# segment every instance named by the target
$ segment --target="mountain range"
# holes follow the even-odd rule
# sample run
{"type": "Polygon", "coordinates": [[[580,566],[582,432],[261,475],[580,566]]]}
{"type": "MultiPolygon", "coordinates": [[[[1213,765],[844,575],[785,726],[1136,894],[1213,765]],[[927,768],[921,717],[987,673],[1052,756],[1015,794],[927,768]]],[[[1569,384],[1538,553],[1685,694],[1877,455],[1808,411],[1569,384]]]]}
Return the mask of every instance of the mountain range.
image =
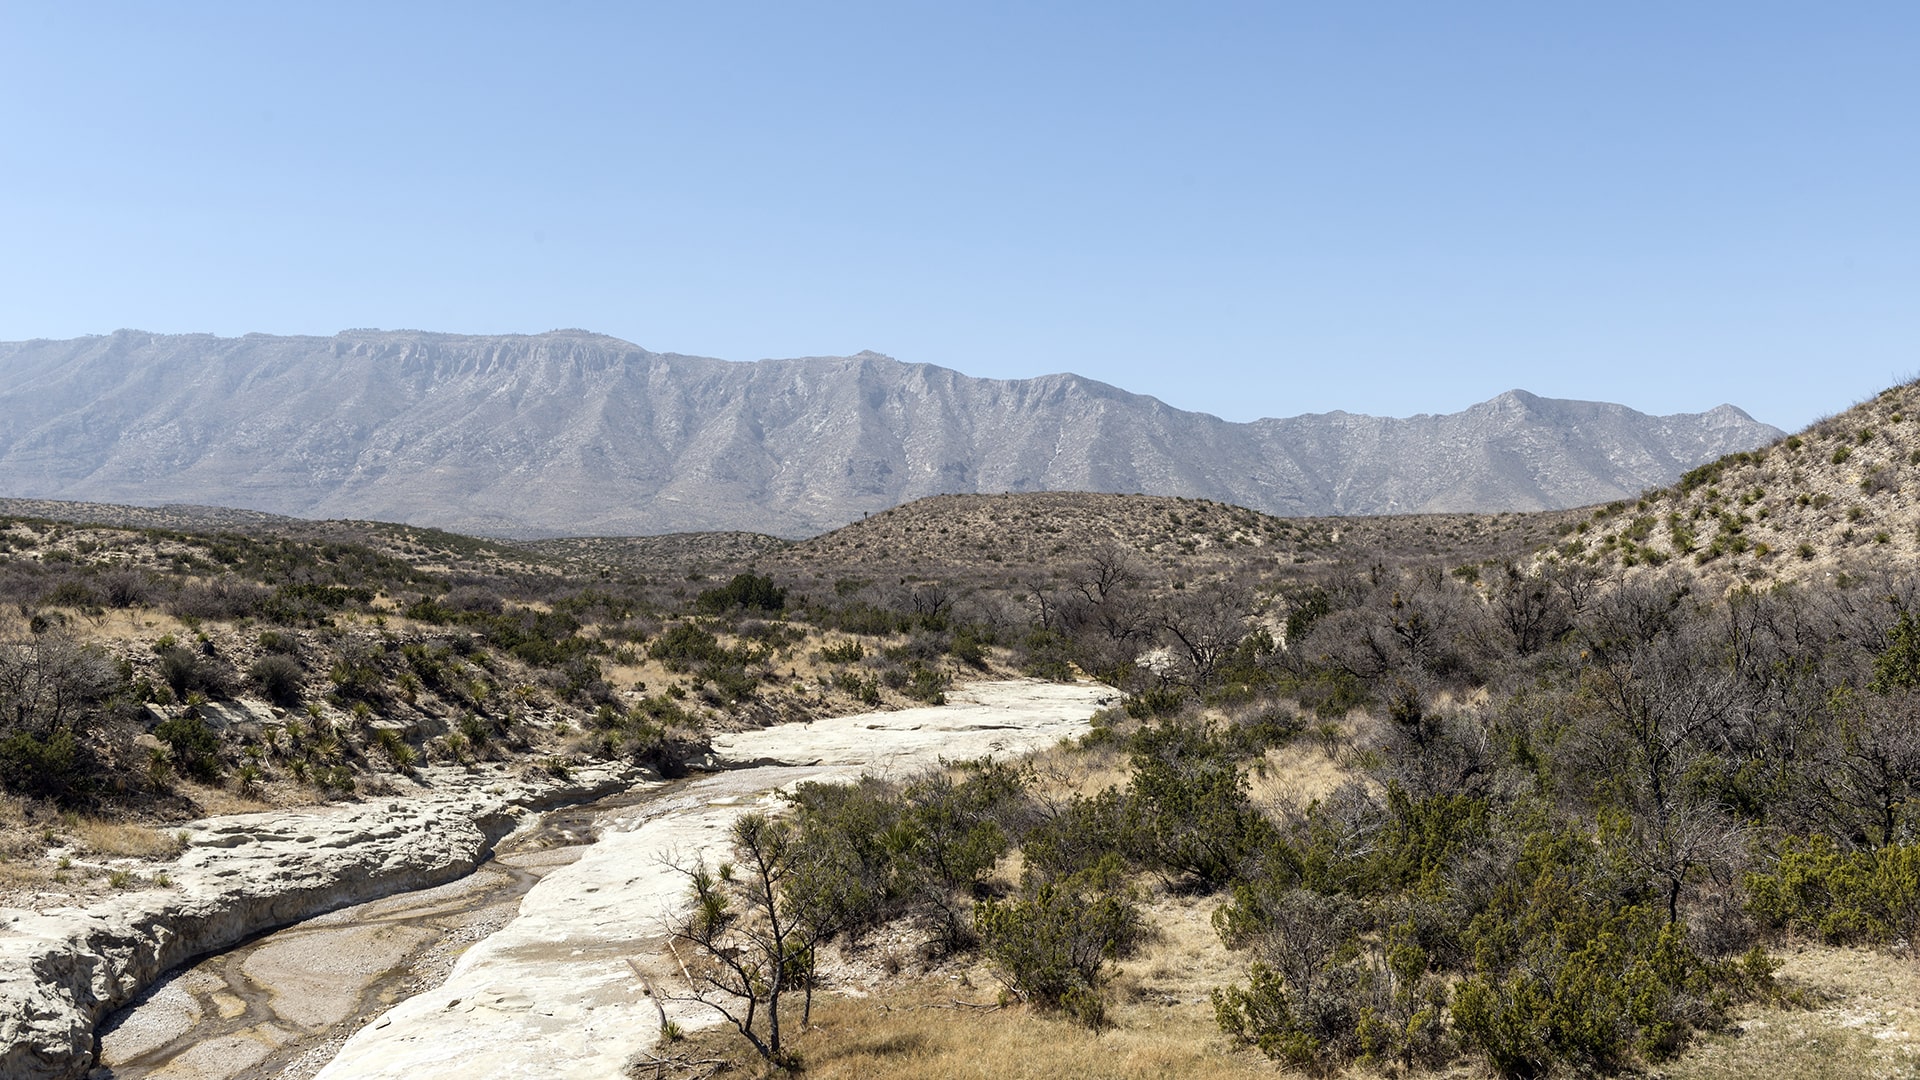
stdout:
{"type": "Polygon", "coordinates": [[[607,535],[731,529],[804,537],[915,498],[944,493],[1068,490],[1199,496],[1286,516],[1553,509],[1603,502],[1671,482],[1691,466],[1773,441],[1784,433],[1727,404],[1699,414],[1652,416],[1616,404],[1546,399],[1516,389],[1457,413],[1392,419],[1338,412],[1234,423],[1068,373],[1002,381],[865,352],[850,356],[737,362],[656,352],[585,330],[495,337],[355,329],[329,337],[161,335],[132,331],[76,339],[0,343],[0,495],[145,504],[214,503],[304,517],[374,518],[504,536],[607,535]]]}

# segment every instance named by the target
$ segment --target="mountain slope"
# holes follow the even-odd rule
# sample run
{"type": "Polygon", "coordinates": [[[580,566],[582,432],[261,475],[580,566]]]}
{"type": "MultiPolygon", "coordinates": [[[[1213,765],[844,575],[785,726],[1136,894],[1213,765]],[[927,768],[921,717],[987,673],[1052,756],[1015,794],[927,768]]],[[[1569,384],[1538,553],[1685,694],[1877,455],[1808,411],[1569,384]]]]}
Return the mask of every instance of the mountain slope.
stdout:
{"type": "Polygon", "coordinates": [[[1286,515],[1555,508],[1604,501],[1670,481],[1687,467],[1779,436],[1729,405],[1701,414],[1654,418],[1617,405],[1547,400],[1517,390],[1456,414],[1387,419],[1336,413],[1235,424],[1072,375],[993,381],[873,354],[739,363],[653,352],[586,331],[495,337],[351,330],[331,338],[120,333],[104,337],[0,344],[0,495],[126,502],[206,501],[308,517],[365,517],[519,536],[747,529],[798,537],[916,498],[940,493],[1063,490],[1173,494],[1210,498],[1286,515]]]}

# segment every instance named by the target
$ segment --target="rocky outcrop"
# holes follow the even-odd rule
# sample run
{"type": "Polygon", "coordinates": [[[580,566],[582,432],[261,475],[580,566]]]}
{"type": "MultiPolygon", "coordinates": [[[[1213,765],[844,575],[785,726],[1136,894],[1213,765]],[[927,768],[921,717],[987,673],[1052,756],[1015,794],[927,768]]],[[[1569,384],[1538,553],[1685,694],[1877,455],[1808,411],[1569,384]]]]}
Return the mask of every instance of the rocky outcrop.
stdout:
{"type": "Polygon", "coordinates": [[[1783,435],[1730,406],[1658,418],[1612,404],[1545,399],[1516,390],[1457,413],[1394,419],[1335,412],[1235,424],[1071,374],[998,381],[872,354],[741,363],[660,353],[587,331],[494,337],[364,330],[320,337],[159,335],[123,330],[110,336],[0,344],[0,496],[143,503],[213,503],[305,517],[375,518],[496,535],[631,535],[722,529],[808,536],[918,498],[937,494],[1072,491],[1204,497],[1282,515],[1541,510],[1604,502],[1672,482],[1687,468],[1783,435]]]}
{"type": "Polygon", "coordinates": [[[479,1077],[535,1077],[580,1080],[625,1076],[636,1055],[656,1045],[664,1018],[690,1030],[717,1022],[711,1009],[675,996],[684,976],[660,943],[664,922],[685,899],[687,879],[675,866],[726,852],[731,824],[745,811],[777,808],[776,789],[810,781],[850,780],[865,771],[896,774],[950,760],[1019,755],[1087,731],[1091,714],[1117,696],[1108,686],[1023,681],[975,683],[952,692],[950,704],[790,724],[714,737],[717,764],[728,770],[696,779],[645,806],[607,810],[596,821],[597,840],[575,861],[546,875],[524,896],[516,919],[463,954],[445,984],[403,1002],[349,1040],[318,1080],[468,1080],[479,1077]]]}
{"type": "Polygon", "coordinates": [[[127,893],[87,907],[39,912],[0,908],[0,1079],[21,1080],[81,1077],[92,1063],[95,1024],[170,968],[196,956],[230,947],[255,933],[380,896],[440,884],[470,872],[498,842],[536,810],[600,797],[630,787],[650,775],[632,765],[616,764],[581,768],[565,779],[538,773],[519,778],[451,769],[422,770],[423,793],[411,797],[378,799],[310,811],[271,812],[206,819],[187,827],[188,849],[166,869],[168,888],[127,893]]]}

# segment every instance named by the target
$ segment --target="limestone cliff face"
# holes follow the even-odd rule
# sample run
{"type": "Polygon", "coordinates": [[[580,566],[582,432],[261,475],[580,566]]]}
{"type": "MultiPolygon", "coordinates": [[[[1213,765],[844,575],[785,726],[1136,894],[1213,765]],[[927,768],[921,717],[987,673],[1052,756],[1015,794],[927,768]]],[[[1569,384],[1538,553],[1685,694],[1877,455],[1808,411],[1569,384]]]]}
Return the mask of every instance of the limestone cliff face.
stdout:
{"type": "Polygon", "coordinates": [[[1067,490],[1194,495],[1284,514],[1543,509],[1605,501],[1672,481],[1689,466],[1781,436],[1730,405],[1699,414],[1653,417],[1617,405],[1543,399],[1516,390],[1456,414],[1390,419],[1337,413],[1234,424],[1073,375],[995,381],[873,354],[738,363],[667,354],[581,331],[494,337],[352,330],[330,338],[167,336],[123,330],[111,336],[0,344],[0,495],[138,503],[215,503],[308,517],[363,517],[506,535],[623,534],[742,529],[801,537],[915,498],[938,493],[1067,490]]]}

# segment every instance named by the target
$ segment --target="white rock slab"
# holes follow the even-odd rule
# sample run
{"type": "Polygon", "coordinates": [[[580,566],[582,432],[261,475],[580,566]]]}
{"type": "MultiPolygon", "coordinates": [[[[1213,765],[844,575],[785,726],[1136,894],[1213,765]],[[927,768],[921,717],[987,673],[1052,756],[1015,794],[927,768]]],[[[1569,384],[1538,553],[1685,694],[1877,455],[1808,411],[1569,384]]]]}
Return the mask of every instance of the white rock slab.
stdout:
{"type": "MultiPolygon", "coordinates": [[[[657,951],[665,918],[684,900],[687,880],[668,865],[670,859],[723,853],[732,821],[750,809],[772,804],[775,790],[809,780],[850,780],[864,771],[900,772],[948,760],[1020,754],[1087,730],[1089,715],[1116,696],[1108,687],[1016,681],[972,685],[953,694],[945,706],[852,716],[715,737],[717,755],[733,764],[770,763],[696,779],[667,799],[607,813],[599,822],[602,837],[577,860],[548,874],[523,897],[518,918],[464,954],[444,986],[403,1002],[349,1040],[318,1080],[540,1077],[583,1079],[621,1077],[635,1055],[658,1042],[660,1012],[630,965],[657,951]]],[[[714,1022],[710,1010],[669,1003],[667,1013],[688,1028],[714,1022]]]]}
{"type": "Polygon", "coordinates": [[[469,873],[492,846],[537,809],[600,797],[630,788],[649,775],[629,765],[613,764],[581,768],[566,780],[535,773],[520,779],[445,769],[422,770],[429,790],[406,798],[383,798],[313,810],[269,812],[207,819],[188,826],[190,847],[166,869],[171,887],[120,895],[87,906],[45,912],[0,908],[0,1079],[80,1077],[91,1063],[94,1026],[106,1012],[126,1003],[167,969],[192,957],[227,948],[260,931],[391,893],[433,886],[469,873]]]}

